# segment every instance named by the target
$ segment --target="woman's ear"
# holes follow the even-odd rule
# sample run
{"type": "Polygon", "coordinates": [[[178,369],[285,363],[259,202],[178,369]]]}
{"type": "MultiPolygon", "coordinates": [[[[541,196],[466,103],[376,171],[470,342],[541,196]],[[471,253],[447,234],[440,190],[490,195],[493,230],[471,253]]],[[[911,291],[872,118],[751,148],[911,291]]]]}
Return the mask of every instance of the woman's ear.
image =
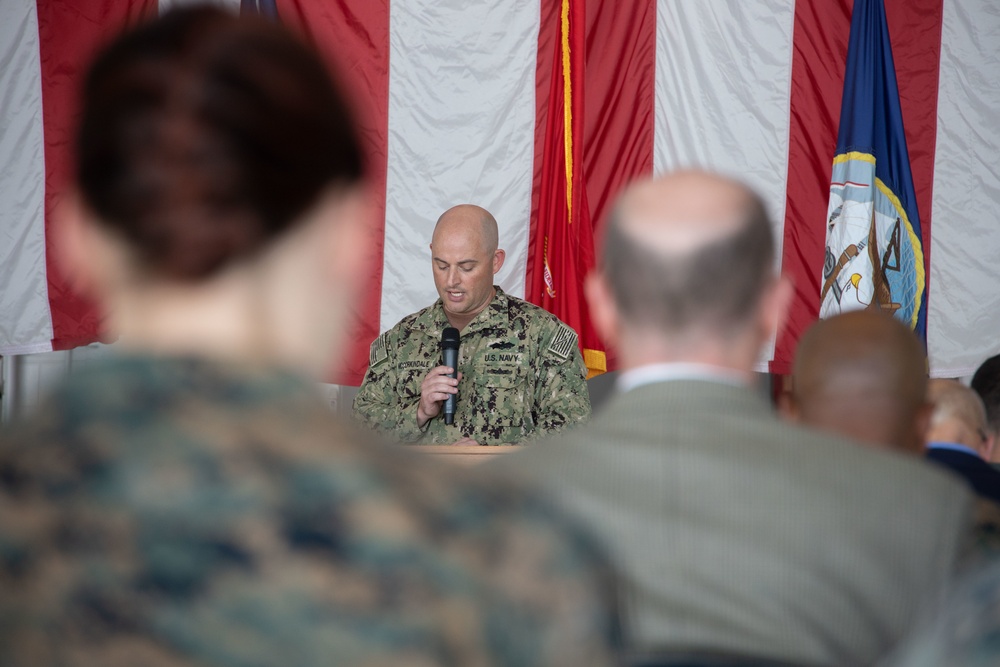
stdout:
{"type": "Polygon", "coordinates": [[[96,299],[102,295],[101,286],[106,283],[106,276],[102,276],[103,269],[99,260],[104,253],[96,236],[102,232],[96,229],[93,216],[84,204],[78,191],[72,190],[65,193],[54,209],[51,238],[56,270],[65,278],[73,291],[87,298],[96,299]]]}
{"type": "Polygon", "coordinates": [[[375,264],[374,248],[378,246],[375,202],[366,188],[355,188],[329,197],[321,205],[326,209],[320,214],[328,220],[323,227],[326,236],[324,253],[328,259],[328,266],[333,275],[329,277],[339,284],[350,285],[352,293],[355,287],[365,283],[375,264]]]}

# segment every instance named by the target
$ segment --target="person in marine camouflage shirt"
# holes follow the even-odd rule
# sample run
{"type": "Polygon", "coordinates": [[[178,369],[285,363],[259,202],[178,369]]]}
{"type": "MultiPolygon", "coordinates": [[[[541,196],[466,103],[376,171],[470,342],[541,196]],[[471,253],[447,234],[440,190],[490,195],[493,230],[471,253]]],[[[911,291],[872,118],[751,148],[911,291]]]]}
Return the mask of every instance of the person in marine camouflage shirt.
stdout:
{"type": "Polygon", "coordinates": [[[7,667],[251,667],[403,666],[564,667],[612,665],[620,642],[611,576],[595,544],[532,492],[479,470],[462,472],[339,423],[314,387],[344,337],[359,283],[369,268],[365,256],[367,189],[361,148],[343,99],[318,56],[277,24],[208,8],[180,8],[114,41],[93,66],[86,82],[76,154],[77,189],[60,206],[63,267],[106,313],[108,330],[120,335],[119,354],[72,373],[29,417],[0,431],[0,665],[7,667]]]}

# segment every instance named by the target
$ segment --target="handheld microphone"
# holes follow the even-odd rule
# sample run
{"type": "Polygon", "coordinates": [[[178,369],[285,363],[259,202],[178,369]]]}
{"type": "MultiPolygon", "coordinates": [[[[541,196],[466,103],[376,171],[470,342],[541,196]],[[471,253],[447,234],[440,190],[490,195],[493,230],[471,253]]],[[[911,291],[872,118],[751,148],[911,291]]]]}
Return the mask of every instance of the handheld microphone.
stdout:
{"type": "MultiPolygon", "coordinates": [[[[452,373],[448,374],[448,377],[455,378],[457,375],[458,355],[460,342],[459,330],[453,327],[449,327],[444,329],[441,340],[441,345],[443,361],[443,365],[447,366],[453,369],[452,373]]],[[[443,409],[445,424],[451,426],[454,422],[454,418],[456,406],[456,394],[450,394],[444,403],[443,409]]]]}

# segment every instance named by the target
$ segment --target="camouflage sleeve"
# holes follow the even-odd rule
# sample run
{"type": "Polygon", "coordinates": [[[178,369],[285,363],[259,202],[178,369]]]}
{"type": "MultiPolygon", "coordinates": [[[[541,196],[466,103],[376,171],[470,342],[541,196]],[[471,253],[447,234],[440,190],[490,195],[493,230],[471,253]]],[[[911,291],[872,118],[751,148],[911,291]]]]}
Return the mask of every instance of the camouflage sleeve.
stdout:
{"type": "Polygon", "coordinates": [[[590,417],[591,409],[586,382],[586,368],[578,346],[576,331],[559,321],[557,326],[548,337],[542,338],[541,355],[538,366],[539,377],[534,398],[534,417],[538,436],[545,435],[585,421],[590,417]]]}
{"type": "Polygon", "coordinates": [[[541,502],[528,489],[520,489],[524,497],[507,499],[506,506],[515,512],[505,517],[488,572],[496,589],[501,590],[522,609],[531,610],[531,623],[526,629],[533,634],[534,655],[520,657],[520,663],[551,667],[591,666],[619,664],[616,657],[620,652],[622,637],[617,581],[604,552],[593,539],[563,515],[541,502]]]}
{"type": "Polygon", "coordinates": [[[971,527],[965,531],[966,539],[962,547],[962,551],[958,565],[959,572],[964,573],[974,571],[992,562],[996,562],[1000,556],[1000,506],[992,501],[976,495],[974,507],[972,511],[971,527]]]}
{"type": "Polygon", "coordinates": [[[398,380],[396,370],[395,351],[398,347],[392,339],[391,330],[382,334],[371,343],[370,351],[369,368],[353,404],[353,412],[356,420],[366,426],[395,440],[406,442],[414,442],[420,439],[426,429],[421,429],[417,424],[417,409],[419,397],[404,403],[395,390],[398,380]]]}

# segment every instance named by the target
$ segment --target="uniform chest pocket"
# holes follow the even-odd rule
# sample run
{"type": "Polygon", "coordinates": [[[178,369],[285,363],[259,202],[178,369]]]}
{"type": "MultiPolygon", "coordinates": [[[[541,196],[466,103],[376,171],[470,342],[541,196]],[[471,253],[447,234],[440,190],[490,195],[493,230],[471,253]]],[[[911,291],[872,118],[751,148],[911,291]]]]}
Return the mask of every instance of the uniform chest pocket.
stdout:
{"type": "Polygon", "coordinates": [[[421,392],[421,383],[433,366],[428,365],[426,366],[411,366],[401,369],[398,373],[398,377],[396,391],[399,396],[404,399],[410,399],[419,397],[421,392]]]}
{"type": "Polygon", "coordinates": [[[471,383],[472,395],[465,397],[475,408],[477,414],[488,415],[491,421],[509,426],[523,426],[529,429],[533,427],[533,419],[531,413],[531,398],[533,390],[523,369],[516,367],[477,367],[473,369],[475,377],[471,383]]]}

